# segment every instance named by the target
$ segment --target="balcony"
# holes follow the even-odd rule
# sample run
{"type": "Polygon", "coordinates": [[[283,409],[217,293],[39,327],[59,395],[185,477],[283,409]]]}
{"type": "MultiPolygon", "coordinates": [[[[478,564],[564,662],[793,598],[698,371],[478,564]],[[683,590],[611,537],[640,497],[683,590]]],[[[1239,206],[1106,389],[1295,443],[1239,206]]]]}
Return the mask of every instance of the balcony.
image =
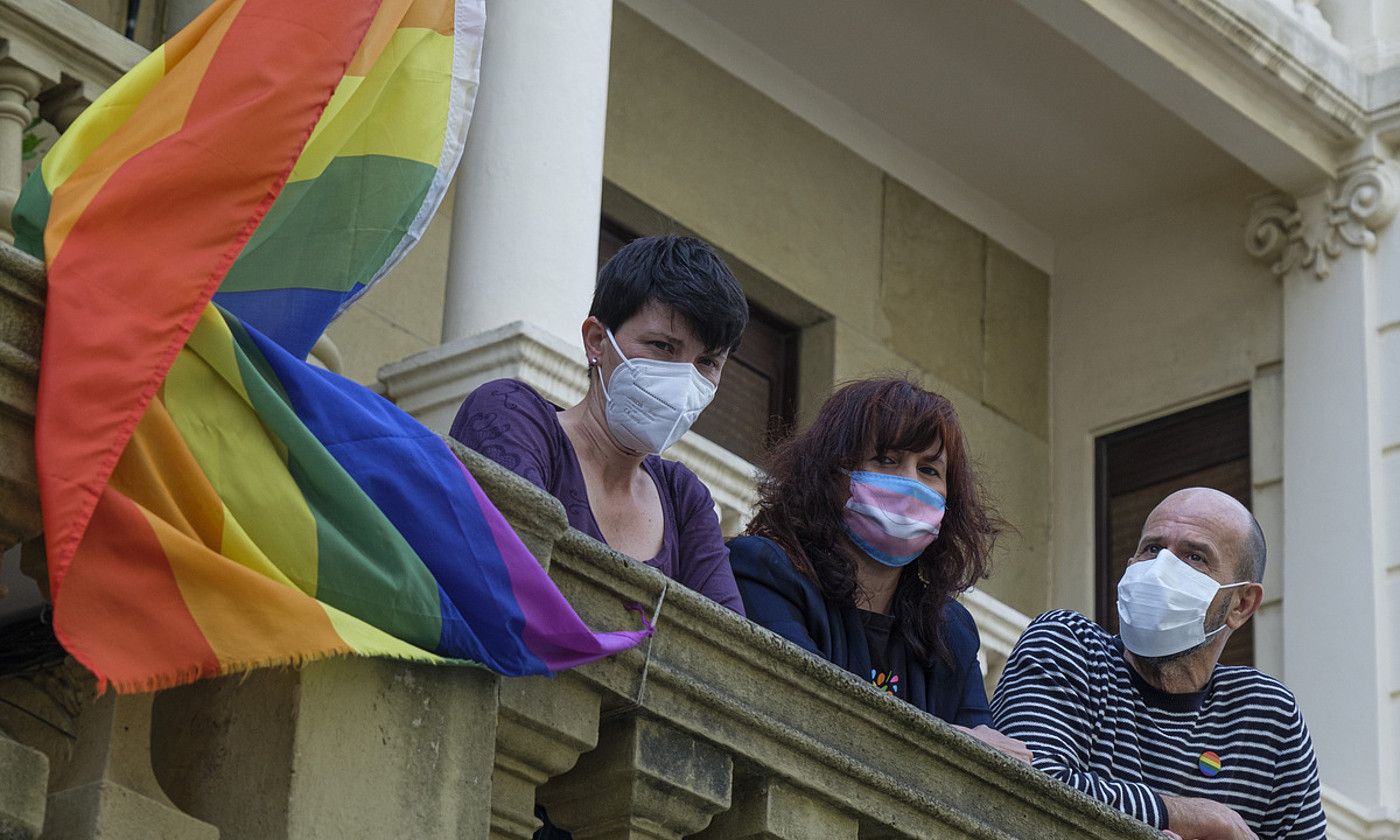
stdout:
{"type": "MultiPolygon", "coordinates": [[[[219,679],[151,695],[92,698],[91,681],[72,662],[58,658],[24,676],[0,679],[0,821],[2,837],[312,838],[317,837],[530,837],[536,798],[579,838],[706,838],[1153,837],[1155,833],[995,752],[570,528],[557,501],[469,450],[458,452],[585,620],[599,628],[635,626],[627,602],[658,613],[656,636],[640,648],[553,678],[506,679],[471,667],[430,667],[382,660],[340,659],[219,679]]],[[[44,285],[41,265],[0,245],[0,454],[0,536],[5,544],[35,536],[39,522],[32,461],[32,424],[44,285]]]]}

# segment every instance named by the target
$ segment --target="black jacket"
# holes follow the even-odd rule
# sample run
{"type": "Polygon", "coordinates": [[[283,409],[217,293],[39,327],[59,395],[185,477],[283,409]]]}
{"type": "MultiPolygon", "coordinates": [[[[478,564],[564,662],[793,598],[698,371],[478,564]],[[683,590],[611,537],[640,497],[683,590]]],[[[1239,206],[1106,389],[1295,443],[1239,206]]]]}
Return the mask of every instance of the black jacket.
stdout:
{"type": "MultiPolygon", "coordinates": [[[[799,572],[786,554],[774,541],[763,537],[743,536],[729,542],[731,564],[749,618],[816,655],[865,679],[871,672],[869,648],[857,606],[826,601],[816,583],[799,572]]],[[[915,706],[947,722],[969,727],[993,724],[976,654],[981,641],[971,614],[959,603],[950,599],[944,607],[943,639],[957,665],[951,668],[937,657],[917,668],[915,657],[909,651],[908,691],[900,696],[915,706]]]]}

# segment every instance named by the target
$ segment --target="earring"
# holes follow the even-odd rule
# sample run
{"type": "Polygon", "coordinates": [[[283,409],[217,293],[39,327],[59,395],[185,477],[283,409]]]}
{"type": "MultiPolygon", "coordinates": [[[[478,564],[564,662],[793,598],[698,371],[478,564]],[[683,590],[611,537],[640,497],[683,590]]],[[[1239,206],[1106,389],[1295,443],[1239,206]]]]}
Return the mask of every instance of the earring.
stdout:
{"type": "Polygon", "coordinates": [[[930,583],[925,567],[925,563],[919,562],[916,570],[918,579],[927,587],[930,583]]]}
{"type": "Polygon", "coordinates": [[[598,358],[589,358],[588,362],[590,367],[595,367],[598,363],[598,358]]]}

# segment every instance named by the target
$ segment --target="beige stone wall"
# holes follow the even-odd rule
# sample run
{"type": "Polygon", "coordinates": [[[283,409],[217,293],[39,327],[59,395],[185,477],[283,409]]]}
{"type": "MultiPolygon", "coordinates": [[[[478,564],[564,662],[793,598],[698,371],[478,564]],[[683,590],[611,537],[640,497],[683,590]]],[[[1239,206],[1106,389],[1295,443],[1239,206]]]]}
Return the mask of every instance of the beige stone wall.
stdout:
{"type": "Polygon", "coordinates": [[[1280,629],[1283,557],[1281,534],[1282,502],[1278,463],[1281,444],[1281,399],[1278,380],[1282,348],[1282,288],[1266,268],[1250,259],[1243,246],[1243,225],[1251,198],[1265,187],[1249,175],[1212,193],[1105,228],[1076,241],[1059,244],[1052,299],[1053,463],[1053,602],[1093,614],[1094,437],[1234,393],[1250,389],[1255,510],[1270,542],[1265,606],[1256,620],[1256,663],[1267,672],[1281,673],[1280,629]]]}
{"type": "MultiPolygon", "coordinates": [[[[828,316],[828,324],[806,330],[804,341],[830,348],[831,376],[803,377],[804,406],[813,406],[832,383],[881,371],[909,371],[954,401],[963,419],[987,487],[1016,531],[1003,540],[995,573],[983,589],[1026,613],[1048,608],[1048,278],[981,234],[620,4],[615,9],[604,176],[610,183],[713,243],[828,316]]],[[[757,299],[782,313],[785,302],[762,286],[749,289],[757,299]]]]}

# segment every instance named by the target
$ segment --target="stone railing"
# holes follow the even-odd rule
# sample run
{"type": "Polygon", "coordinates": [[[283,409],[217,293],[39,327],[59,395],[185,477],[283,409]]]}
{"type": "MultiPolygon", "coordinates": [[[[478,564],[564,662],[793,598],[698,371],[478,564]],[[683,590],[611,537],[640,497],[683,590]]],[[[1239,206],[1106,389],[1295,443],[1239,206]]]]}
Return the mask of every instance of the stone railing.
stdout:
{"type": "Polygon", "coordinates": [[[24,178],[23,144],[35,112],[56,132],[62,133],[90,102],[147,54],[145,50],[62,0],[0,0],[0,240],[14,241],[9,219],[24,178]]]}

